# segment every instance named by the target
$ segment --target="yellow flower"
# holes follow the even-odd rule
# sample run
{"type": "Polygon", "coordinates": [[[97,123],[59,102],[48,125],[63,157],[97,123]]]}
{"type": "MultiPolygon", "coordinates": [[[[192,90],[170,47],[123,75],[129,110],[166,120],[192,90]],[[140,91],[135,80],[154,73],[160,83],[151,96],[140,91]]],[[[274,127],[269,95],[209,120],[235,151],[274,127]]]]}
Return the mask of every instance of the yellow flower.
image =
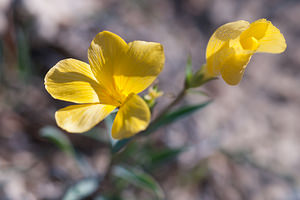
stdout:
{"type": "Polygon", "coordinates": [[[55,114],[56,121],[59,126],[69,132],[78,133],[84,132],[90,129],[111,113],[115,108],[119,109],[114,121],[112,128],[112,137],[116,139],[120,139],[132,136],[146,128],[150,122],[151,114],[149,108],[143,99],[136,94],[139,93],[148,87],[156,78],[163,68],[165,59],[162,45],[154,42],[135,41],[127,44],[122,38],[108,31],[104,31],[99,33],[92,42],[88,50],[88,57],[90,65],[84,62],[73,59],[68,59],[62,60],[49,70],[45,78],[45,86],[47,91],[56,99],[78,103],[78,105],[72,105],[59,110],[55,114]]]}
{"type": "Polygon", "coordinates": [[[206,78],[218,76],[220,73],[227,84],[234,85],[238,84],[242,78],[246,67],[252,55],[257,52],[276,53],[282,53],[286,48],[286,43],[284,37],[280,32],[271,22],[264,19],[260,19],[250,24],[249,22],[241,20],[225,24],[218,28],[211,37],[208,43],[206,51],[206,56],[207,62],[204,68],[206,78]]]}

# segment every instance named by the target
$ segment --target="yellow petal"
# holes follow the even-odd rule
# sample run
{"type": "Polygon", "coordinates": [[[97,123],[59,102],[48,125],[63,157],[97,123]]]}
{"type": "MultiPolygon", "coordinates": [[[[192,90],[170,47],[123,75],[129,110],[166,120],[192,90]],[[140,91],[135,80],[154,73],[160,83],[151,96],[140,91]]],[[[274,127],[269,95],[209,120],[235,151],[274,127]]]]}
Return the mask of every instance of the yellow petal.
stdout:
{"type": "Polygon", "coordinates": [[[156,78],[162,70],[164,65],[165,59],[163,47],[161,44],[152,42],[135,41],[128,44],[129,48],[119,68],[114,72],[114,78],[116,85],[121,92],[127,96],[131,93],[138,93],[142,91],[148,87],[156,78]]]}
{"type": "Polygon", "coordinates": [[[252,45],[249,45],[253,39],[254,37],[256,41],[257,41],[259,45],[255,48],[252,47],[253,50],[257,50],[257,52],[275,53],[279,53],[283,52],[286,48],[286,44],[284,36],[281,34],[279,29],[274,26],[271,22],[266,20],[267,19],[260,19],[250,24],[249,28],[242,33],[240,39],[241,45],[246,49],[250,49],[252,45]]]}
{"type": "Polygon", "coordinates": [[[46,89],[54,98],[67,101],[78,103],[92,103],[99,102],[99,98],[96,91],[99,90],[99,85],[96,81],[92,72],[89,65],[81,61],[73,59],[66,59],[59,62],[53,67],[48,72],[45,77],[45,85],[46,89]]]}
{"type": "Polygon", "coordinates": [[[241,20],[239,21],[233,22],[223,25],[217,29],[211,37],[208,43],[206,51],[207,66],[207,70],[211,77],[212,76],[218,76],[222,67],[222,63],[230,57],[231,57],[234,52],[235,54],[235,49],[230,49],[230,47],[233,47],[240,44],[238,44],[238,40],[241,33],[249,27],[249,23],[246,21],[241,20]],[[232,41],[236,41],[237,39],[237,42],[232,43],[232,41]]]}
{"type": "Polygon", "coordinates": [[[98,123],[104,119],[107,115],[115,109],[115,106],[99,104],[84,104],[80,105],[75,105],[69,106],[59,110],[55,113],[55,118],[58,125],[60,127],[65,130],[69,132],[76,133],[81,133],[87,131],[93,127],[98,123]]]}
{"type": "Polygon", "coordinates": [[[240,82],[242,78],[246,67],[251,58],[252,54],[235,54],[227,60],[226,61],[223,65],[221,72],[222,77],[227,84],[232,85],[236,85],[240,82]]]}
{"type": "Polygon", "coordinates": [[[150,111],[147,105],[143,99],[137,95],[132,93],[127,98],[124,104],[120,107],[113,124],[112,129],[112,137],[116,139],[121,139],[125,138],[130,137],[141,131],[146,129],[150,121],[151,116],[150,111]]]}
{"type": "Polygon", "coordinates": [[[219,75],[222,68],[224,64],[227,60],[233,56],[234,56],[235,52],[234,48],[230,48],[229,46],[229,42],[228,41],[224,43],[222,47],[211,56],[207,58],[207,61],[206,68],[208,76],[212,77],[217,76],[219,75]]]}
{"type": "Polygon", "coordinates": [[[105,87],[110,96],[121,102],[123,101],[121,95],[115,86],[115,83],[113,79],[113,75],[117,68],[123,67],[127,67],[121,62],[124,56],[128,49],[128,46],[124,40],[117,35],[108,31],[103,31],[96,35],[91,44],[88,50],[88,58],[93,72],[96,78],[103,87],[105,87]]]}
{"type": "Polygon", "coordinates": [[[244,46],[241,46],[245,49],[252,50],[252,51],[256,51],[258,48],[260,44],[258,40],[254,37],[253,36],[249,37],[243,40],[243,43],[240,44],[244,46]]]}
{"type": "Polygon", "coordinates": [[[151,42],[135,41],[128,44],[121,38],[115,34],[105,31],[100,33],[94,38],[88,51],[89,62],[97,80],[105,87],[106,87],[112,97],[117,99],[121,102],[125,100],[126,96],[133,92],[134,93],[139,93],[149,86],[162,70],[164,63],[164,53],[162,45],[158,43],[151,42]]]}

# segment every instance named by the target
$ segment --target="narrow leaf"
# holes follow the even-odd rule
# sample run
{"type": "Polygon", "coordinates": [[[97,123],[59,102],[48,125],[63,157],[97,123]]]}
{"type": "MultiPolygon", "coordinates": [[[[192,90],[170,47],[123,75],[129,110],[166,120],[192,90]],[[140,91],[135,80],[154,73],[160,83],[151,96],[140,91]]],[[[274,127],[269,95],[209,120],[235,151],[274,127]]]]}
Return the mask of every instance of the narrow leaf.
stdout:
{"type": "Polygon", "coordinates": [[[4,54],[3,47],[3,42],[4,41],[0,40],[0,83],[2,84],[3,81],[4,83],[4,78],[5,76],[4,71],[5,73],[4,61],[4,57],[3,52],[4,54]]]}
{"type": "Polygon", "coordinates": [[[86,132],[81,134],[83,136],[85,136],[91,139],[96,140],[100,142],[107,143],[109,142],[107,137],[106,136],[107,130],[105,128],[95,127],[94,128],[86,132]]]}
{"type": "Polygon", "coordinates": [[[106,126],[108,136],[110,140],[112,147],[116,144],[118,140],[114,140],[116,139],[112,138],[111,129],[112,131],[113,122],[115,118],[117,113],[117,109],[113,111],[110,115],[106,117],[104,121],[106,126]]]}
{"type": "Polygon", "coordinates": [[[52,126],[44,126],[40,131],[40,135],[45,138],[52,142],[62,151],[69,155],[75,160],[78,167],[82,173],[86,176],[94,175],[95,173],[91,165],[88,163],[83,155],[75,151],[75,150],[72,144],[66,135],[61,131],[57,128],[52,126]]]}
{"type": "Polygon", "coordinates": [[[200,95],[207,97],[209,97],[209,94],[204,91],[197,91],[193,89],[188,89],[187,92],[191,94],[195,94],[200,95]]]}
{"type": "Polygon", "coordinates": [[[185,71],[186,79],[186,84],[189,85],[192,77],[193,76],[192,69],[192,59],[190,54],[187,59],[186,67],[185,71]]]}
{"type": "Polygon", "coordinates": [[[31,65],[32,66],[30,59],[30,47],[28,43],[28,39],[26,34],[24,30],[20,29],[17,29],[17,36],[16,34],[18,53],[18,65],[20,74],[22,77],[23,78],[29,78],[32,73],[31,65]]]}
{"type": "Polygon", "coordinates": [[[184,148],[178,148],[174,149],[165,149],[161,151],[154,153],[151,156],[151,161],[152,165],[158,165],[165,162],[169,161],[175,158],[182,152],[186,149],[184,148]]]}
{"type": "Polygon", "coordinates": [[[123,147],[133,139],[133,137],[129,138],[123,139],[122,140],[118,140],[113,144],[112,149],[112,153],[116,153],[120,151],[123,147]]]}
{"type": "Polygon", "coordinates": [[[148,191],[154,193],[157,199],[164,199],[164,195],[163,191],[159,185],[155,180],[153,177],[141,170],[133,168],[127,168],[119,166],[115,166],[112,171],[113,175],[126,181],[140,188],[148,191]]]}
{"type": "Polygon", "coordinates": [[[81,200],[95,192],[98,189],[100,182],[99,178],[87,178],[79,181],[67,189],[67,190],[63,196],[62,200],[81,200]]]}
{"type": "Polygon", "coordinates": [[[56,128],[52,126],[44,126],[40,131],[40,135],[45,138],[46,138],[52,142],[64,152],[75,157],[75,152],[71,143],[68,138],[68,137],[65,136],[63,132],[56,128]]]}
{"type": "Polygon", "coordinates": [[[155,131],[159,128],[166,125],[176,121],[195,112],[196,111],[201,109],[211,103],[211,100],[210,100],[200,104],[186,106],[179,108],[176,110],[172,112],[167,113],[163,116],[158,119],[157,119],[146,129],[145,134],[147,134],[151,133],[155,131]]]}

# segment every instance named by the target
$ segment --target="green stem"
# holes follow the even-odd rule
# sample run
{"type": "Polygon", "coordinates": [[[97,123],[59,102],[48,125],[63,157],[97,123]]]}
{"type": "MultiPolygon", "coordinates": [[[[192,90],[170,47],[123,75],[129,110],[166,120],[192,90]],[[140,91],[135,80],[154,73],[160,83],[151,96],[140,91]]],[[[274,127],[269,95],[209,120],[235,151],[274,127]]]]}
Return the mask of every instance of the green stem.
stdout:
{"type": "Polygon", "coordinates": [[[167,113],[178,103],[183,99],[186,93],[186,88],[184,87],[173,101],[165,108],[160,112],[154,121],[158,120],[159,119],[167,113]]]}

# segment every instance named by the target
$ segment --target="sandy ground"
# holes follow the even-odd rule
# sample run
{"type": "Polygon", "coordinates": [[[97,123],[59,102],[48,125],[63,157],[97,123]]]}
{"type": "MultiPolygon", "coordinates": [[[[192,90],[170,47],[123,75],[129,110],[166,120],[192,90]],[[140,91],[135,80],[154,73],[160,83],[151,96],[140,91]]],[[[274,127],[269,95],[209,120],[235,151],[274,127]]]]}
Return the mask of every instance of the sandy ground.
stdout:
{"type": "MultiPolygon", "coordinates": [[[[179,171],[161,181],[169,199],[179,200],[194,199],[249,199],[253,200],[274,199],[300,199],[299,187],[300,143],[300,91],[300,47],[300,2],[295,0],[254,0],[250,1],[228,0],[189,0],[143,1],[89,0],[85,1],[57,0],[51,1],[29,0],[17,1],[15,13],[11,14],[11,2],[1,0],[0,5],[0,30],[3,40],[2,45],[7,44],[8,32],[13,28],[17,31],[20,24],[29,24],[26,32],[29,39],[32,69],[36,73],[31,78],[31,84],[21,86],[16,79],[15,69],[7,65],[9,58],[1,67],[12,86],[1,85],[0,92],[0,189],[1,199],[59,199],[69,181],[79,178],[78,169],[74,168],[72,160],[53,148],[51,144],[42,144],[38,135],[39,129],[46,125],[54,125],[54,111],[65,104],[53,100],[43,88],[43,75],[60,59],[71,57],[87,61],[87,49],[92,38],[101,30],[109,30],[120,35],[127,41],[140,40],[161,42],[165,48],[166,60],[164,71],[159,77],[159,86],[165,93],[158,103],[157,108],[163,108],[181,88],[184,80],[184,67],[188,54],[192,55],[193,67],[196,71],[205,61],[205,50],[209,37],[218,26],[228,22],[243,19],[251,22],[260,18],[266,18],[279,28],[286,38],[288,49],[281,55],[255,54],[247,68],[244,79],[238,86],[228,86],[220,79],[206,85],[204,89],[214,101],[210,106],[188,118],[160,130],[156,135],[169,147],[188,146],[188,150],[179,156],[177,163],[179,171]],[[203,161],[211,172],[206,184],[200,181],[192,184],[183,184],[175,174],[187,174],[203,161]],[[63,180],[57,180],[55,173],[62,173],[63,180]]],[[[99,171],[103,170],[107,152],[101,148],[96,148],[89,158],[99,171]]],[[[182,104],[196,103],[207,98],[194,94],[189,94],[182,104]]],[[[77,145],[82,146],[76,137],[71,137],[77,145]]],[[[13,56],[13,48],[8,48],[7,53],[13,56]]]]}

